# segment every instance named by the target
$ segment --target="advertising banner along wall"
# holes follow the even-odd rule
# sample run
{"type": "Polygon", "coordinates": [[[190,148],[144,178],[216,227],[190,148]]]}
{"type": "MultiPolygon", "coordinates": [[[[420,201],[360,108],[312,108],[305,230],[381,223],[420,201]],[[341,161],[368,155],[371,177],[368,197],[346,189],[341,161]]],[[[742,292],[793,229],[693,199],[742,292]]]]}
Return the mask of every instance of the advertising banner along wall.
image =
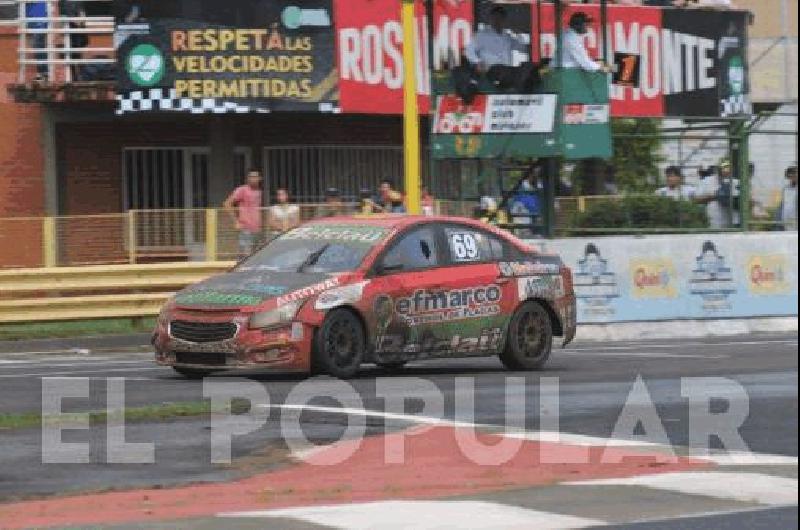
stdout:
{"type": "MultiPolygon", "coordinates": [[[[170,110],[197,112],[242,112],[280,110],[315,110],[367,114],[402,114],[403,42],[399,0],[273,0],[269,2],[194,0],[146,3],[120,0],[116,1],[119,112],[170,110]]],[[[609,57],[623,66],[610,90],[611,116],[728,116],[750,113],[747,48],[749,13],[742,11],[689,10],[632,6],[608,6],[609,57]]],[[[465,0],[434,0],[434,34],[430,36],[423,2],[417,2],[415,31],[417,55],[416,68],[421,113],[429,111],[430,75],[429,45],[433,52],[433,65],[438,69],[454,66],[460,59],[473,34],[473,3],[465,0]]],[[[511,30],[531,45],[529,57],[519,54],[517,60],[553,56],[556,40],[553,4],[548,2],[536,7],[512,3],[511,30]]],[[[597,58],[602,38],[598,5],[574,4],[567,7],[560,25],[565,29],[570,16],[580,9],[594,18],[585,39],[587,48],[597,58]]]]}
{"type": "Polygon", "coordinates": [[[254,2],[247,0],[180,0],[167,2],[115,1],[117,28],[115,36],[118,61],[118,112],[155,111],[215,112],[265,112],[275,110],[333,110],[337,105],[338,76],[335,66],[335,45],[332,0],[272,0],[268,2],[254,2]]]}
{"type": "Polygon", "coordinates": [[[797,237],[795,233],[669,235],[639,237],[607,237],[564,239],[545,242],[543,246],[549,251],[558,252],[573,271],[579,323],[604,323],[685,319],[715,319],[783,316],[796,316],[798,310],[797,237]]]}

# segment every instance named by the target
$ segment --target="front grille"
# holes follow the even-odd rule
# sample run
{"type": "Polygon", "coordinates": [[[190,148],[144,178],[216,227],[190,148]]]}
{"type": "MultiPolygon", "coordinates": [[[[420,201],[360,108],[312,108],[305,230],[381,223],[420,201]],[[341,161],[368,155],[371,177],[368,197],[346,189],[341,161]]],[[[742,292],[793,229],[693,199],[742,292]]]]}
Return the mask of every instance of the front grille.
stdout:
{"type": "Polygon", "coordinates": [[[176,362],[179,364],[190,364],[212,366],[224,366],[226,363],[226,357],[224,353],[194,353],[176,352],[176,362]]]}
{"type": "Polygon", "coordinates": [[[195,322],[175,320],[170,323],[170,333],[173,338],[195,343],[206,343],[223,341],[234,337],[237,331],[237,325],[231,322],[195,322]]]}

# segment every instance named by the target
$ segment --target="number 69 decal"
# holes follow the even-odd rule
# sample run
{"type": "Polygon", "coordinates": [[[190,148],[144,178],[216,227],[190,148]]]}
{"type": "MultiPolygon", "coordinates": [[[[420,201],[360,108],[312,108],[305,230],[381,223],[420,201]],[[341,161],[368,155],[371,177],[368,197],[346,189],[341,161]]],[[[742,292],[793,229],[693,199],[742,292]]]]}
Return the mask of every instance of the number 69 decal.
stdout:
{"type": "Polygon", "coordinates": [[[477,242],[474,234],[468,233],[452,233],[450,236],[450,245],[451,251],[454,261],[463,262],[476,261],[480,259],[480,255],[477,242]]]}

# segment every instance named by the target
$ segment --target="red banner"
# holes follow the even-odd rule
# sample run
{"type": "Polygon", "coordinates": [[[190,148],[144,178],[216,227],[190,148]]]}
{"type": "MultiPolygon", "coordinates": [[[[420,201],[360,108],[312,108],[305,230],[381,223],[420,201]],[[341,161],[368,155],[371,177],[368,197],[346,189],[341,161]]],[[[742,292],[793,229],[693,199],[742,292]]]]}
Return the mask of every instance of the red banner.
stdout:
{"type": "MultiPolygon", "coordinates": [[[[335,11],[341,110],[347,113],[402,114],[403,54],[403,33],[400,21],[400,2],[396,0],[336,0],[335,11]]],[[[472,31],[472,3],[464,0],[436,0],[434,10],[435,27],[434,56],[438,65],[444,64],[451,53],[457,58],[469,41],[472,31]]],[[[428,26],[423,3],[419,0],[416,5],[417,72],[420,112],[427,113],[429,108],[430,76],[428,65],[428,26]]]]}
{"type": "MultiPolygon", "coordinates": [[[[611,116],[715,116],[747,111],[749,99],[746,78],[746,11],[679,10],[637,6],[609,6],[607,30],[610,46],[608,56],[612,61],[616,53],[634,65],[639,78],[610,86],[611,116]],[[746,82],[733,82],[743,76],[746,82]]],[[[341,108],[346,113],[400,114],[402,110],[402,28],[400,22],[400,2],[396,0],[336,0],[336,26],[341,108]]],[[[472,0],[435,0],[435,32],[434,45],[436,65],[441,65],[450,57],[460,57],[472,34],[472,0]]],[[[541,42],[543,56],[551,56],[555,47],[555,22],[552,2],[530,8],[530,28],[516,20],[511,21],[519,32],[521,26],[531,30],[531,42],[541,42]],[[541,24],[536,18],[539,11],[542,15],[541,24]]],[[[421,112],[427,112],[429,87],[427,26],[421,1],[417,3],[417,70],[421,112]]],[[[584,11],[595,19],[585,37],[586,45],[592,55],[598,58],[602,39],[599,5],[573,4],[566,8],[561,25],[566,30],[569,18],[575,11],[584,11]]]]}

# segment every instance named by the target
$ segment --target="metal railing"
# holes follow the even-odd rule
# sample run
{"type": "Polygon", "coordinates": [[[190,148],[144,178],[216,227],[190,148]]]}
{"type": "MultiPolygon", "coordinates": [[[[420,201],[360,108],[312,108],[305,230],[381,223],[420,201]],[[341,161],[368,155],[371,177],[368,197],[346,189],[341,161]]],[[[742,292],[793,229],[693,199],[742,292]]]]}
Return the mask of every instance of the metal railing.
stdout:
{"type": "Polygon", "coordinates": [[[0,270],[0,324],[15,323],[155,316],[173,292],[230,268],[234,264],[229,262],[210,262],[206,263],[178,263],[147,265],[106,265],[100,266],[7,270],[0,270]]]}
{"type": "MultiPolygon", "coordinates": [[[[0,218],[0,268],[67,267],[108,264],[139,264],[175,262],[229,261],[239,258],[238,238],[233,211],[221,209],[131,210],[125,213],[73,216],[0,218]]],[[[688,203],[665,204],[674,215],[664,222],[664,216],[654,217],[649,213],[652,195],[559,197],[556,202],[556,235],[560,237],[589,235],[712,232],[703,222],[702,207],[688,203]],[[618,213],[609,217],[610,210],[618,213]]],[[[443,215],[484,218],[484,213],[479,210],[477,201],[436,201],[436,213],[443,215]]],[[[301,222],[329,214],[325,204],[299,204],[301,222]]],[[[752,221],[751,230],[780,230],[784,227],[770,215],[752,221]]],[[[530,235],[523,228],[513,226],[514,216],[504,212],[498,217],[499,224],[523,237],[530,235]]],[[[275,234],[269,230],[270,208],[263,208],[264,239],[275,234]]],[[[339,210],[341,214],[357,213],[357,204],[345,202],[339,210]]]]}
{"type": "Polygon", "coordinates": [[[113,16],[86,15],[76,10],[77,16],[59,12],[59,6],[69,5],[104,4],[111,10],[112,0],[0,0],[0,9],[7,11],[16,7],[17,14],[15,18],[0,19],[0,26],[9,26],[16,27],[19,37],[18,54],[18,83],[25,83],[33,79],[58,83],[70,83],[81,79],[75,79],[76,70],[91,65],[111,65],[116,62],[113,41],[115,21],[113,16]],[[28,16],[26,7],[33,4],[42,5],[46,8],[46,16],[28,16]],[[85,36],[88,42],[86,46],[74,46],[75,36],[85,36]]]}

